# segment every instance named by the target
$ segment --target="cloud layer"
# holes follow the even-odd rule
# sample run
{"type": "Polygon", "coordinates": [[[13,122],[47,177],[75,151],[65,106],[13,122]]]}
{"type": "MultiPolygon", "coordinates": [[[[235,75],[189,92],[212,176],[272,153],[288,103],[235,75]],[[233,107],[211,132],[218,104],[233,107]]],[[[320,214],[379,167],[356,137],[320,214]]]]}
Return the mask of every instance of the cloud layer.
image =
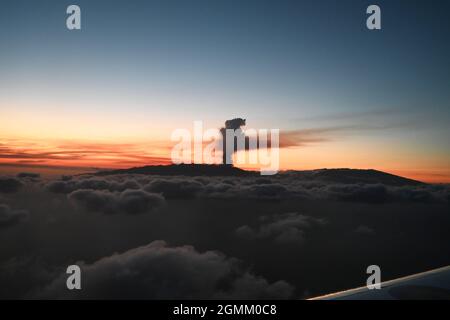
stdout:
{"type": "Polygon", "coordinates": [[[189,298],[304,298],[304,292],[325,293],[336,289],[359,285],[367,263],[375,261],[396,273],[417,272],[429,268],[410,261],[425,261],[436,266],[446,260],[443,253],[448,251],[449,237],[445,227],[450,223],[448,213],[449,185],[394,185],[349,179],[340,182],[336,178],[319,179],[300,173],[293,174],[288,172],[269,177],[252,176],[240,177],[196,177],[125,174],[105,176],[90,175],[66,176],[56,179],[26,175],[2,178],[9,192],[0,194],[0,261],[0,298],[189,298]],[[66,269],[69,264],[79,264],[82,268],[82,292],[75,292],[66,290],[66,269]],[[340,264],[344,260],[350,271],[336,270],[337,276],[328,275],[327,266],[340,264]],[[19,188],[10,188],[11,180],[19,188]],[[33,217],[21,226],[28,216],[33,217]]]}
{"type": "Polygon", "coordinates": [[[354,182],[340,183],[331,181],[313,180],[299,175],[283,174],[266,178],[252,177],[200,177],[192,178],[180,176],[154,176],[132,175],[96,177],[85,177],[69,180],[50,181],[45,187],[51,192],[68,194],[81,189],[100,190],[106,190],[112,192],[122,192],[128,189],[160,194],[167,199],[185,199],[189,198],[242,199],[277,200],[290,199],[325,200],[373,203],[404,202],[415,202],[432,203],[441,202],[448,203],[450,199],[450,185],[428,185],[424,184],[410,185],[389,185],[381,183],[366,182],[354,182]]]}
{"type": "Polygon", "coordinates": [[[164,198],[159,194],[151,193],[141,190],[132,190],[128,189],[122,192],[112,192],[103,190],[82,189],[71,192],[67,197],[76,204],[89,211],[100,212],[108,214],[118,213],[137,214],[146,213],[158,208],[164,204],[164,198]]]}

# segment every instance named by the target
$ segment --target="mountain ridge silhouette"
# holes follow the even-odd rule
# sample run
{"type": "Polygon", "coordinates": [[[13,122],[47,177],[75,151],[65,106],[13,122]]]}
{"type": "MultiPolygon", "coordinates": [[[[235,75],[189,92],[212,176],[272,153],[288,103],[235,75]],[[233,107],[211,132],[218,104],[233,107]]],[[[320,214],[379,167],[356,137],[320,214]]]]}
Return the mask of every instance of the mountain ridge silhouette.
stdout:
{"type": "MultiPolygon", "coordinates": [[[[352,183],[375,184],[379,183],[392,186],[419,185],[425,185],[426,183],[419,181],[377,170],[369,169],[336,168],[332,169],[296,170],[281,171],[278,176],[289,176],[304,181],[312,181],[336,183],[348,184],[352,183]]],[[[137,174],[150,175],[173,176],[222,176],[253,177],[260,176],[259,171],[251,171],[238,168],[231,165],[186,164],[173,165],[153,165],[123,169],[100,171],[94,174],[100,176],[122,174],[137,174]]]]}

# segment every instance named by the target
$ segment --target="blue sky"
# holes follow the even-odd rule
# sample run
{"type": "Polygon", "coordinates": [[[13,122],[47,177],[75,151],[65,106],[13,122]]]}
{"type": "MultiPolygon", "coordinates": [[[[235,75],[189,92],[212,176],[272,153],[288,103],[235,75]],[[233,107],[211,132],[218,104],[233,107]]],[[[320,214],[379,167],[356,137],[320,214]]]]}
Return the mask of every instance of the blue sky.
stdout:
{"type": "Polygon", "coordinates": [[[450,21],[447,17],[450,7],[449,1],[310,1],[236,0],[222,1],[99,1],[16,1],[2,1],[0,15],[0,112],[8,116],[55,117],[55,121],[91,115],[97,119],[145,122],[150,125],[172,127],[198,120],[206,120],[212,125],[220,125],[226,118],[244,116],[253,127],[273,127],[289,130],[324,127],[359,127],[355,135],[376,131],[372,138],[381,141],[395,137],[401,142],[414,148],[448,156],[448,146],[450,111],[450,46],[449,41],[450,21]],[[65,26],[66,6],[77,3],[82,9],[82,31],[68,31],[65,26]],[[366,7],[376,2],[382,9],[382,31],[369,31],[366,27],[366,7]],[[412,143],[409,138],[411,130],[426,130],[412,143]]]}

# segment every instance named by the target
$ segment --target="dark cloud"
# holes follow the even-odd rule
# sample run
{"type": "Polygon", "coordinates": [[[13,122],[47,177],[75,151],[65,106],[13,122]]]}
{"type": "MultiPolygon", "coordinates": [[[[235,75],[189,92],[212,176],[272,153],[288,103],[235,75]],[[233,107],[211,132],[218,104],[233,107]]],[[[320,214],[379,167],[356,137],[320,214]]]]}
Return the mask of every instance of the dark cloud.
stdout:
{"type": "Polygon", "coordinates": [[[410,202],[414,203],[418,202],[425,203],[430,203],[449,202],[448,194],[450,194],[450,190],[449,186],[442,185],[440,186],[436,185],[400,186],[388,186],[381,184],[349,184],[345,185],[341,184],[333,184],[317,189],[319,193],[322,193],[322,198],[358,202],[375,203],[398,202],[410,202]]]}
{"type": "Polygon", "coordinates": [[[253,181],[237,181],[237,183],[233,184],[221,181],[212,181],[207,185],[205,187],[200,195],[207,198],[225,198],[248,199],[273,200],[278,200],[289,197],[291,194],[287,188],[281,184],[277,183],[263,184],[256,183],[253,181]]]}
{"type": "Polygon", "coordinates": [[[83,189],[72,192],[68,196],[69,200],[73,201],[73,202],[81,207],[86,209],[89,211],[108,213],[115,213],[117,209],[117,195],[114,194],[108,191],[95,190],[89,189],[83,189]]]}
{"type": "MultiPolygon", "coordinates": [[[[51,192],[67,194],[79,190],[89,189],[116,192],[122,192],[128,189],[137,190],[142,190],[152,193],[160,193],[167,199],[210,198],[215,199],[248,199],[271,200],[296,199],[323,200],[372,203],[403,202],[421,202],[426,203],[449,202],[450,196],[450,187],[446,185],[431,185],[423,184],[397,185],[403,181],[392,180],[390,175],[382,176],[386,179],[386,183],[373,183],[372,180],[358,175],[349,177],[341,182],[334,182],[337,178],[331,170],[323,170],[319,172],[298,173],[294,174],[286,173],[271,177],[198,177],[192,178],[176,176],[116,175],[101,177],[86,176],[48,182],[45,188],[51,192]],[[354,182],[361,178],[363,182],[354,182]]],[[[341,172],[337,175],[342,175],[346,172],[341,172]]],[[[409,179],[404,181],[409,184],[409,179]]],[[[17,180],[18,185],[22,184],[17,180]]]]}
{"type": "Polygon", "coordinates": [[[76,204],[89,211],[100,212],[108,214],[118,213],[137,214],[149,212],[160,207],[164,203],[164,199],[161,195],[147,192],[142,190],[126,190],[122,192],[112,192],[103,190],[81,189],[73,192],[68,195],[68,198],[76,204]]]}
{"type": "Polygon", "coordinates": [[[40,174],[36,173],[26,172],[20,172],[22,173],[18,173],[17,176],[19,178],[29,178],[36,179],[40,178],[40,174]]]}
{"type": "Polygon", "coordinates": [[[373,229],[365,225],[359,225],[355,230],[356,233],[364,235],[375,235],[376,233],[373,229]]]}
{"type": "Polygon", "coordinates": [[[159,194],[151,193],[141,190],[129,190],[129,189],[120,193],[118,200],[118,206],[120,210],[125,212],[129,214],[134,214],[145,213],[153,210],[158,208],[163,205],[165,201],[164,197],[159,194]]]}
{"type": "Polygon", "coordinates": [[[23,185],[24,184],[20,181],[14,178],[1,178],[0,176],[0,192],[5,193],[14,193],[18,191],[23,185]]]}
{"type": "Polygon", "coordinates": [[[52,181],[47,184],[46,187],[49,191],[56,193],[68,193],[74,190],[71,189],[73,188],[69,188],[67,183],[66,180],[62,180],[60,181],[52,181]]]}
{"type": "Polygon", "coordinates": [[[267,178],[256,178],[254,181],[255,184],[271,184],[274,182],[271,179],[267,178]]]}
{"type": "MultiPolygon", "coordinates": [[[[6,261],[2,261],[0,264],[0,299],[22,299],[30,297],[30,292],[46,285],[52,281],[57,277],[57,268],[51,267],[39,258],[35,256],[30,256],[26,257],[14,257],[6,261]]],[[[58,271],[63,272],[63,270],[58,271]]]]}
{"type": "Polygon", "coordinates": [[[16,210],[11,208],[7,205],[3,204],[0,204],[0,227],[5,227],[14,225],[22,221],[27,219],[29,215],[27,210],[16,210]]]}
{"type": "Polygon", "coordinates": [[[428,202],[445,201],[446,195],[448,195],[450,190],[447,188],[436,186],[426,186],[422,187],[400,187],[392,189],[391,192],[392,196],[397,199],[410,202],[424,202],[424,203],[428,202]]]}
{"type": "Polygon", "coordinates": [[[151,192],[162,193],[165,198],[192,198],[194,197],[203,190],[204,186],[203,184],[197,181],[191,180],[186,180],[176,179],[157,179],[152,181],[144,187],[145,190],[151,192]]]}
{"type": "Polygon", "coordinates": [[[325,191],[330,198],[333,199],[349,201],[355,201],[373,203],[380,203],[385,202],[389,199],[389,195],[387,189],[384,185],[379,184],[367,185],[362,185],[353,184],[349,185],[331,185],[326,187],[325,191]]]}
{"type": "Polygon", "coordinates": [[[272,283],[280,278],[295,286],[297,295],[309,289],[312,295],[359,285],[368,260],[387,266],[389,275],[413,273],[448,262],[441,252],[448,252],[449,235],[445,228],[449,222],[448,207],[449,185],[416,185],[398,186],[349,181],[344,183],[310,179],[306,176],[281,173],[270,177],[251,176],[245,177],[195,177],[125,174],[96,177],[85,175],[50,182],[44,175],[42,184],[30,183],[28,177],[20,180],[24,187],[18,194],[0,194],[0,203],[5,203],[10,228],[0,229],[0,298],[60,297],[65,298],[139,298],[168,297],[205,298],[236,297],[292,297],[292,287],[283,282],[272,283]],[[65,267],[82,260],[82,291],[78,292],[67,291],[65,267]],[[198,250],[164,245],[138,247],[163,238],[169,243],[194,245],[198,250]],[[129,215],[151,211],[160,206],[163,193],[171,197],[156,214],[129,215]],[[337,268],[333,274],[326,273],[327,266],[340,265],[343,260],[352,272],[337,268]],[[33,214],[26,224],[16,224],[26,216],[13,209],[24,209],[33,214]],[[62,194],[49,193],[49,186],[61,183],[62,194]],[[88,211],[119,213],[112,217],[104,214],[84,214],[88,211]],[[430,265],[408,264],[403,261],[423,261],[430,265]],[[216,249],[227,254],[207,253],[206,249],[216,249]],[[151,184],[154,192],[144,189],[151,184]],[[211,261],[204,257],[212,255],[211,261]],[[91,189],[76,189],[87,186],[91,189]],[[231,257],[242,259],[242,263],[231,257]]]}
{"type": "Polygon", "coordinates": [[[325,220],[315,218],[295,213],[284,214],[269,216],[262,216],[261,221],[261,225],[256,230],[246,225],[240,227],[236,229],[236,234],[241,237],[247,238],[268,239],[273,239],[276,243],[285,244],[291,243],[298,244],[302,244],[305,239],[305,233],[307,230],[326,224],[325,220]]]}
{"type": "Polygon", "coordinates": [[[253,185],[248,189],[249,193],[254,195],[255,197],[260,198],[279,198],[283,196],[287,191],[286,187],[280,184],[255,184],[257,185],[253,185]]]}
{"type": "Polygon", "coordinates": [[[54,181],[49,182],[46,187],[50,191],[56,193],[69,193],[77,190],[84,189],[100,190],[117,191],[123,191],[127,189],[138,189],[141,187],[135,180],[131,179],[123,181],[110,181],[105,179],[97,178],[77,179],[79,180],[72,179],[67,177],[63,177],[62,180],[54,181]]]}
{"type": "Polygon", "coordinates": [[[82,273],[82,290],[70,291],[66,289],[66,274],[62,275],[34,296],[40,298],[70,298],[105,299],[137,298],[142,299],[221,299],[225,298],[238,299],[262,299],[266,298],[284,299],[292,297],[294,289],[291,285],[284,281],[269,283],[266,279],[256,276],[242,266],[241,262],[233,258],[229,258],[218,252],[209,251],[201,253],[190,246],[170,247],[163,241],[155,241],[147,245],[98,260],[92,264],[79,263],[82,273]]]}
{"type": "Polygon", "coordinates": [[[236,192],[236,188],[234,188],[234,184],[228,183],[230,182],[224,182],[219,181],[211,183],[210,183],[205,186],[203,192],[203,196],[213,198],[228,198],[235,197],[237,196],[236,192]]]}

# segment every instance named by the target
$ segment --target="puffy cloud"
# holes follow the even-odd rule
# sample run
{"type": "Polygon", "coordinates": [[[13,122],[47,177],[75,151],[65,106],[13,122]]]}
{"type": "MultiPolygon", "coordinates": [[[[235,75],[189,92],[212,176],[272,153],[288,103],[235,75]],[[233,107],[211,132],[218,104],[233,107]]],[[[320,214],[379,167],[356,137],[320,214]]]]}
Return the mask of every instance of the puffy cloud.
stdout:
{"type": "Polygon", "coordinates": [[[84,189],[100,190],[119,191],[123,191],[127,189],[139,189],[140,186],[135,180],[131,179],[123,181],[112,181],[104,179],[98,178],[91,178],[75,180],[64,176],[62,180],[52,181],[47,184],[47,189],[52,192],[57,193],[70,193],[77,190],[84,189]]]}
{"type": "Polygon", "coordinates": [[[69,194],[68,198],[79,206],[91,211],[107,213],[115,213],[117,209],[117,197],[112,193],[108,191],[95,190],[89,189],[80,189],[82,190],[77,190],[69,194]]]}
{"type": "Polygon", "coordinates": [[[270,179],[268,178],[258,178],[254,180],[254,183],[257,184],[267,184],[265,185],[270,184],[274,182],[270,179]]]}
{"type": "Polygon", "coordinates": [[[5,193],[14,193],[18,191],[23,185],[23,183],[18,180],[14,178],[0,178],[0,192],[5,193]]]}
{"type": "Polygon", "coordinates": [[[26,256],[14,257],[5,261],[0,261],[0,281],[1,285],[0,290],[0,299],[24,299],[28,298],[28,293],[36,289],[44,286],[50,283],[57,277],[55,268],[53,268],[46,264],[41,258],[36,255],[31,256],[26,256]]]}
{"type": "Polygon", "coordinates": [[[255,184],[257,185],[252,185],[248,187],[246,191],[247,191],[247,195],[255,198],[276,199],[278,199],[284,196],[287,192],[287,188],[284,186],[280,184],[255,184]]]}
{"type": "Polygon", "coordinates": [[[151,193],[141,190],[130,190],[128,189],[122,192],[112,192],[104,190],[81,189],[73,192],[68,195],[69,199],[78,205],[90,211],[100,212],[108,214],[117,213],[137,214],[149,212],[160,207],[164,202],[164,197],[158,194],[151,193]]]}
{"type": "MultiPolygon", "coordinates": [[[[160,193],[167,199],[209,198],[238,199],[280,200],[287,199],[330,200],[340,201],[373,203],[400,202],[450,202],[450,187],[446,185],[428,185],[424,184],[400,186],[377,183],[339,183],[312,179],[309,175],[313,174],[309,172],[305,175],[297,174],[282,174],[272,177],[193,177],[173,176],[113,175],[101,177],[85,177],[52,181],[46,184],[46,189],[52,192],[66,194],[83,189],[100,190],[114,192],[121,192],[128,189],[137,190],[142,190],[152,193],[160,193]]],[[[21,182],[17,180],[16,184],[20,186],[21,182]]],[[[10,181],[4,184],[10,184],[15,183],[10,181]]]]}
{"type": "Polygon", "coordinates": [[[5,227],[14,225],[28,218],[29,213],[25,210],[19,210],[11,209],[8,205],[2,204],[0,204],[0,227],[5,227]]]}
{"type": "Polygon", "coordinates": [[[392,188],[390,192],[395,199],[404,201],[415,202],[433,202],[448,201],[450,193],[450,188],[443,186],[438,185],[434,186],[403,187],[392,188]]]}
{"type": "Polygon", "coordinates": [[[271,216],[262,216],[261,221],[263,222],[257,231],[246,225],[237,228],[235,232],[238,236],[246,238],[265,239],[273,239],[276,243],[285,244],[289,243],[302,244],[305,239],[305,232],[310,229],[325,224],[325,220],[315,218],[295,213],[284,214],[271,216]]]}
{"type": "Polygon", "coordinates": [[[274,179],[275,180],[265,179],[242,178],[234,180],[227,179],[219,180],[212,180],[207,184],[199,195],[199,196],[209,198],[227,198],[248,199],[271,200],[279,200],[288,198],[301,197],[303,192],[292,190],[289,184],[284,185],[282,181],[274,179]]]}
{"type": "Polygon", "coordinates": [[[357,202],[375,203],[398,202],[422,202],[424,203],[449,202],[450,188],[448,185],[420,185],[398,186],[387,186],[383,184],[321,184],[313,183],[311,184],[303,184],[303,188],[309,188],[310,199],[311,198],[357,202]]]}
{"type": "Polygon", "coordinates": [[[174,178],[172,179],[157,179],[150,182],[143,188],[147,191],[152,192],[161,193],[167,198],[192,198],[194,197],[203,190],[204,186],[203,184],[197,181],[190,179],[190,180],[174,178]]]}
{"type": "Polygon", "coordinates": [[[18,173],[17,176],[19,178],[29,178],[36,179],[40,178],[40,174],[36,173],[26,172],[20,172],[22,173],[18,173]]]}
{"type": "Polygon", "coordinates": [[[160,207],[165,201],[164,197],[158,194],[151,193],[140,190],[126,190],[119,195],[118,201],[118,205],[120,210],[125,212],[129,214],[136,214],[148,212],[160,207]]]}
{"type": "MultiPolygon", "coordinates": [[[[373,245],[388,246],[394,261],[396,255],[407,253],[412,259],[418,254],[410,248],[420,246],[425,260],[439,263],[439,256],[433,256],[433,252],[447,252],[448,236],[440,231],[448,220],[447,205],[450,187],[445,185],[389,186],[383,184],[345,183],[314,181],[281,173],[271,177],[169,177],[148,175],[74,176],[63,183],[64,194],[56,196],[40,188],[41,184],[28,184],[29,179],[17,179],[25,186],[19,194],[0,194],[1,202],[12,208],[29,209],[35,217],[24,227],[20,225],[0,232],[4,239],[1,251],[0,264],[15,257],[40,257],[44,264],[39,275],[36,266],[7,264],[14,272],[5,272],[0,267],[0,298],[29,297],[40,288],[46,288],[44,297],[83,298],[96,297],[100,298],[119,297],[145,298],[152,297],[191,297],[198,298],[288,296],[289,289],[285,282],[272,282],[279,279],[284,279],[295,285],[298,294],[314,287],[324,274],[317,267],[314,252],[322,252],[331,263],[338,263],[344,256],[352,267],[367,259],[373,245]],[[227,253],[222,263],[232,270],[207,281],[218,284],[204,285],[189,281],[193,276],[186,261],[181,267],[162,263],[167,272],[162,268],[153,272],[161,278],[166,277],[167,287],[151,277],[144,266],[131,264],[130,260],[139,259],[136,253],[125,259],[126,252],[118,255],[120,259],[114,259],[109,255],[116,250],[122,252],[159,238],[178,243],[195,243],[197,249],[211,247],[227,253]],[[144,188],[158,180],[171,182],[170,187],[178,183],[183,186],[168,193],[171,197],[198,198],[197,200],[175,201],[164,208],[164,215],[142,215],[131,218],[125,214],[147,212],[155,208],[145,195],[157,193],[157,197],[165,197],[163,188],[150,192],[144,188]],[[84,259],[82,279],[83,292],[65,292],[65,266],[84,259]],[[104,259],[109,260],[107,276],[97,282],[86,282],[84,268],[94,277],[100,276],[99,266],[104,259]],[[123,213],[110,220],[99,214],[76,214],[67,199],[82,208],[105,213],[123,213]],[[250,265],[256,265],[260,279],[230,256],[237,256],[250,265]],[[41,243],[55,243],[52,252],[39,250],[41,243]],[[98,237],[99,229],[106,232],[97,246],[88,245],[98,237]],[[308,216],[293,213],[270,215],[277,212],[295,212],[300,208],[307,210],[308,216]],[[140,274],[140,277],[121,278],[120,271],[140,274]],[[177,296],[175,288],[181,283],[189,286],[177,296]],[[124,268],[112,268],[113,262],[123,263],[124,268]],[[430,237],[422,237],[425,223],[430,237]],[[282,267],[287,263],[293,264],[292,271],[282,267]],[[256,201],[262,199],[280,199],[280,203],[272,201],[256,201]],[[71,189],[86,186],[103,189],[71,189]],[[353,202],[370,202],[374,205],[360,205],[353,202]],[[322,227],[324,221],[316,217],[326,217],[327,225],[322,227]],[[434,205],[414,205],[417,201],[434,205]],[[240,237],[232,238],[234,230],[240,237]],[[375,192],[379,186],[385,191],[375,192]],[[52,282],[61,276],[61,282],[52,282]],[[84,229],[87,222],[92,227],[84,229]],[[370,236],[375,229],[377,236],[370,236]],[[146,292],[153,288],[152,295],[146,292]],[[391,224],[393,215],[396,223],[391,224]],[[431,212],[434,218],[428,219],[431,212]]],[[[338,285],[326,279],[320,287],[324,292],[338,285]]],[[[169,248],[165,245],[163,249],[141,249],[136,251],[179,250],[185,247],[169,248]]],[[[206,252],[194,250],[193,256],[205,256],[206,252]]],[[[384,256],[380,254],[378,259],[392,259],[384,256]]],[[[12,224],[22,220],[10,219],[12,224]]],[[[154,262],[166,261],[168,256],[154,262]]],[[[207,262],[214,272],[213,263],[207,262]]],[[[197,268],[197,264],[192,263],[191,268],[197,268]]]]}
{"type": "Polygon", "coordinates": [[[63,274],[35,295],[39,298],[131,299],[136,298],[145,299],[253,299],[276,298],[283,299],[292,297],[294,289],[291,285],[284,281],[270,283],[265,279],[255,275],[245,268],[239,260],[227,257],[221,253],[210,251],[201,253],[191,246],[170,247],[163,241],[155,241],[147,245],[97,260],[92,264],[79,263],[83,275],[82,290],[67,291],[65,282],[67,275],[63,274]]]}
{"type": "Polygon", "coordinates": [[[330,198],[339,200],[352,201],[356,201],[372,203],[381,203],[387,201],[389,198],[388,190],[384,185],[378,184],[360,185],[356,184],[342,185],[331,185],[326,187],[325,190],[330,198]]]}
{"type": "Polygon", "coordinates": [[[67,185],[66,181],[50,181],[46,186],[46,187],[50,192],[59,193],[67,193],[71,192],[71,188],[68,188],[68,183],[67,185]]]}
{"type": "Polygon", "coordinates": [[[221,182],[217,182],[219,183],[211,183],[206,186],[205,186],[203,195],[206,197],[217,198],[231,197],[236,195],[235,194],[234,189],[232,184],[221,182]]]}

